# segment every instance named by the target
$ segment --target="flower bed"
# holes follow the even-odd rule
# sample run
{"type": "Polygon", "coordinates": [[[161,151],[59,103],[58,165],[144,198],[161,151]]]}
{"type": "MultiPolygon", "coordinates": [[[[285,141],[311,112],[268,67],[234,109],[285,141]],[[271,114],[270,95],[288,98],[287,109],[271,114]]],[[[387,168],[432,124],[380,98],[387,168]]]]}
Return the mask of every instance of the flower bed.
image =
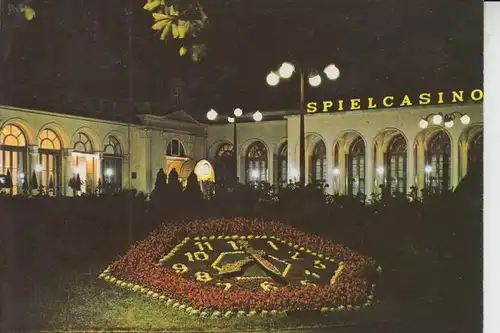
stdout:
{"type": "Polygon", "coordinates": [[[362,255],[342,245],[334,244],[320,237],[308,234],[275,221],[253,220],[238,218],[194,221],[184,224],[177,224],[164,226],[153,232],[144,240],[135,244],[120,258],[109,266],[99,277],[118,286],[140,292],[163,301],[170,306],[184,310],[194,315],[215,317],[237,315],[281,315],[295,311],[330,311],[349,310],[371,305],[375,286],[357,273],[364,267],[375,265],[373,259],[362,255]],[[288,285],[279,288],[279,292],[263,290],[226,289],[187,278],[160,263],[170,257],[191,238],[202,240],[218,239],[222,237],[235,239],[241,237],[268,238],[298,247],[319,258],[339,262],[341,267],[332,279],[332,284],[300,287],[288,285]]]}

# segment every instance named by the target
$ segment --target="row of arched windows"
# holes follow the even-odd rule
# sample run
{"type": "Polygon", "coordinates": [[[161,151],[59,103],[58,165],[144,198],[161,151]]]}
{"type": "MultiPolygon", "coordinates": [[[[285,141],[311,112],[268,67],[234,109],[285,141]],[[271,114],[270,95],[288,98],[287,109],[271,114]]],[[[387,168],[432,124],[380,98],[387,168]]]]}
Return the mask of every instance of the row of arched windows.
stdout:
{"type": "MultiPolygon", "coordinates": [[[[425,169],[425,176],[424,187],[431,191],[438,192],[451,187],[451,146],[449,137],[444,131],[439,131],[429,139],[426,145],[424,161],[425,169]]],[[[407,174],[408,152],[407,142],[401,133],[393,136],[382,155],[383,164],[382,185],[392,193],[407,193],[407,174]]],[[[357,137],[351,143],[344,159],[347,194],[354,195],[366,192],[366,148],[362,137],[357,137]]],[[[245,173],[247,183],[258,181],[268,181],[268,153],[264,143],[257,141],[249,146],[245,154],[245,173]]],[[[313,147],[309,156],[309,182],[319,185],[327,184],[327,150],[324,142],[320,139],[313,147]]],[[[216,153],[215,160],[216,182],[220,184],[224,184],[234,179],[235,164],[233,145],[226,143],[219,147],[216,153]]],[[[468,169],[482,168],[483,144],[483,135],[481,131],[472,138],[468,151],[468,169]]],[[[288,174],[288,148],[286,142],[279,148],[276,160],[277,181],[282,186],[291,180],[288,174]]],[[[341,149],[338,143],[334,146],[333,164],[339,176],[338,169],[340,165],[341,149]]],[[[376,161],[377,151],[377,146],[374,148],[374,162],[376,161]]],[[[418,152],[414,149],[415,157],[418,152]]],[[[375,168],[377,163],[373,163],[375,168]]]]}
{"type": "MultiPolygon", "coordinates": [[[[13,188],[12,189],[13,194],[21,192],[24,182],[28,182],[33,185],[33,171],[38,186],[43,186],[48,193],[55,194],[62,194],[63,173],[62,162],[62,141],[56,132],[49,128],[43,129],[38,136],[38,153],[32,155],[37,159],[29,163],[37,167],[31,168],[28,163],[28,150],[26,136],[21,128],[13,124],[6,124],[0,133],[0,174],[11,174],[13,188]]],[[[97,184],[94,178],[95,170],[94,155],[94,148],[92,142],[87,134],[80,132],[76,134],[73,148],[74,154],[72,163],[74,176],[78,175],[85,183],[86,190],[93,190],[97,184]]],[[[108,136],[104,146],[103,157],[100,171],[98,176],[104,189],[109,188],[110,184],[114,188],[121,188],[122,176],[122,149],[118,140],[112,136],[108,136]]]]}

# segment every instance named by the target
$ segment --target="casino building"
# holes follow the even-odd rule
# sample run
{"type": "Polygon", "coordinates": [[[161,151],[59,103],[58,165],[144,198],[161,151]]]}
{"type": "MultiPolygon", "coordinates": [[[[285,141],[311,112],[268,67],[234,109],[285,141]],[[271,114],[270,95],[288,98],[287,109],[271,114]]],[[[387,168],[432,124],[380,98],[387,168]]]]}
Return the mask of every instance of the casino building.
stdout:
{"type": "MultiPolygon", "coordinates": [[[[77,173],[83,183],[82,192],[95,191],[98,186],[107,183],[122,188],[133,188],[148,193],[152,191],[157,171],[161,168],[168,172],[175,167],[183,181],[194,170],[200,180],[215,180],[218,184],[234,180],[233,123],[201,123],[182,110],[171,112],[163,116],[144,114],[138,116],[139,120],[131,124],[0,105],[0,174],[11,173],[14,193],[19,193],[25,181],[31,182],[34,173],[39,185],[43,185],[49,194],[73,195],[69,182],[77,173]]],[[[348,111],[307,114],[305,118],[306,146],[306,182],[321,182],[328,185],[326,192],[355,195],[359,192],[369,194],[380,191],[379,185],[384,184],[394,192],[407,193],[412,186],[437,190],[455,187],[471,167],[482,165],[483,148],[483,104],[473,103],[348,111]],[[423,128],[422,118],[428,119],[428,126],[423,128]]],[[[240,182],[266,181],[276,185],[299,179],[299,117],[292,110],[263,112],[263,120],[259,122],[248,121],[249,117],[242,116],[236,126],[237,144],[237,174],[240,182]]]]}

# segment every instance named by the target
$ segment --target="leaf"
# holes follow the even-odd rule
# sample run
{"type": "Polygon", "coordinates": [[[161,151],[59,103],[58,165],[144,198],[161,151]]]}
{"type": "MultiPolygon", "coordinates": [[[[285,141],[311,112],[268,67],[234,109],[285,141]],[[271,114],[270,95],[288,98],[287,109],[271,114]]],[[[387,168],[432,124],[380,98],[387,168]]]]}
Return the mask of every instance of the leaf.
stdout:
{"type": "Polygon", "coordinates": [[[179,11],[175,9],[173,5],[169,7],[169,15],[172,16],[179,16],[179,11]]]}
{"type": "Polygon", "coordinates": [[[169,20],[168,23],[165,27],[161,34],[160,39],[162,40],[166,40],[168,37],[168,33],[172,24],[171,20],[170,22],[169,20]]]}
{"type": "Polygon", "coordinates": [[[156,0],[150,1],[148,0],[148,1],[144,7],[142,7],[146,10],[151,11],[153,10],[161,4],[161,2],[160,0],[156,0]]]}
{"type": "Polygon", "coordinates": [[[35,18],[36,14],[35,12],[30,6],[24,5],[25,6],[21,7],[20,11],[24,13],[24,15],[27,20],[33,20],[31,19],[35,18]]]}
{"type": "Polygon", "coordinates": [[[164,28],[169,22],[169,20],[160,20],[162,21],[157,21],[152,27],[153,30],[160,30],[164,28]]]}
{"type": "Polygon", "coordinates": [[[181,47],[179,51],[180,56],[184,56],[187,52],[187,51],[186,47],[181,47]]]}
{"type": "Polygon", "coordinates": [[[169,19],[172,18],[168,15],[159,13],[153,13],[152,15],[155,20],[162,20],[169,19]]]}
{"type": "Polygon", "coordinates": [[[189,21],[179,20],[177,25],[178,35],[179,38],[182,39],[184,38],[186,34],[189,29],[189,21]]]}
{"type": "Polygon", "coordinates": [[[172,24],[172,35],[174,39],[177,39],[179,37],[179,33],[178,26],[177,24],[172,24]]]}

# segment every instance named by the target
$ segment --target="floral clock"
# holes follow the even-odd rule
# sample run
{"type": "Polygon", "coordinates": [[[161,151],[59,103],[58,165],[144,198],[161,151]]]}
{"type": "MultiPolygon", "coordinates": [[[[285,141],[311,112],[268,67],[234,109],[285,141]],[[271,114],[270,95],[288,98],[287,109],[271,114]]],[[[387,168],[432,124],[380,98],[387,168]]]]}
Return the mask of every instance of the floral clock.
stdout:
{"type": "Polygon", "coordinates": [[[375,270],[375,261],[341,245],[334,244],[320,237],[308,234],[275,221],[236,219],[200,220],[184,224],[166,225],[151,234],[147,239],[132,246],[126,254],[107,268],[99,277],[104,280],[160,300],[173,307],[197,316],[215,318],[224,316],[283,315],[289,312],[304,311],[327,311],[354,310],[371,305],[375,286],[366,272],[375,270]]]}

